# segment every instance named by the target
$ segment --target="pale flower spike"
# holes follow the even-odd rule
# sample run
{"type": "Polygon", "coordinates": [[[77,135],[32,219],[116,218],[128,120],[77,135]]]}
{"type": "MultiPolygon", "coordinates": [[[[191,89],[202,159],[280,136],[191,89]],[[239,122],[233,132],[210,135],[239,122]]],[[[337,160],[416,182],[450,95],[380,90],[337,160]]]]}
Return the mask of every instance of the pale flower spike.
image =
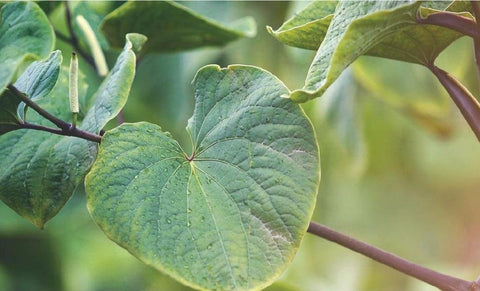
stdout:
{"type": "Polygon", "coordinates": [[[75,52],[72,52],[69,74],[69,91],[70,109],[72,113],[79,113],[78,89],[78,60],[76,55],[75,52]]]}
{"type": "Polygon", "coordinates": [[[86,38],[87,43],[90,48],[96,67],[98,74],[103,77],[108,74],[108,67],[102,50],[93,30],[87,21],[81,14],[76,17],[76,21],[83,33],[86,38]]]}

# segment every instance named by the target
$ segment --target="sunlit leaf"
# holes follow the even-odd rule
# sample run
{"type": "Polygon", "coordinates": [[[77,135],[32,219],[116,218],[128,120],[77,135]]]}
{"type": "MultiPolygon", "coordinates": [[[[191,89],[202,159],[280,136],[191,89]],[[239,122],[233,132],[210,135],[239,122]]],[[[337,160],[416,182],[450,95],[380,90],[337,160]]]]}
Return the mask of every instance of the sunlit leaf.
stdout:
{"type": "Polygon", "coordinates": [[[288,20],[280,27],[276,30],[274,30],[269,26],[267,26],[267,31],[280,41],[287,45],[313,50],[317,50],[320,44],[323,40],[326,34],[337,5],[337,1],[314,1],[297,14],[288,20]]]}
{"type": "MultiPolygon", "coordinates": [[[[0,199],[22,216],[41,228],[50,219],[56,215],[72,195],[76,187],[83,179],[95,157],[98,144],[74,137],[66,137],[55,135],[41,131],[26,130],[22,129],[0,136],[0,199]]],[[[110,120],[115,117],[126,102],[135,71],[135,56],[132,50],[132,45],[127,35],[127,42],[115,65],[98,90],[95,96],[95,102],[87,111],[85,118],[80,122],[79,127],[97,134],[103,126],[110,120]]],[[[71,118],[68,96],[68,70],[64,69],[60,74],[58,82],[50,94],[36,100],[37,104],[54,115],[67,121],[71,118]]],[[[32,73],[26,81],[18,84],[18,90],[27,91],[36,86],[27,81],[36,82],[42,79],[32,73]]],[[[31,110],[28,116],[28,121],[32,123],[47,126],[54,126],[31,110]]],[[[30,67],[27,71],[40,73],[43,71],[30,67]]],[[[40,66],[40,63],[35,63],[30,66],[40,66]]]]}
{"type": "Polygon", "coordinates": [[[189,156],[172,137],[158,126],[148,123],[125,124],[104,134],[97,159],[86,179],[86,189],[89,209],[94,220],[110,238],[146,263],[169,274],[183,283],[196,288],[207,289],[236,290],[259,289],[272,283],[290,263],[307,228],[314,206],[319,177],[319,164],[317,146],[312,127],[299,106],[280,96],[288,92],[284,85],[272,75],[258,68],[234,65],[226,69],[208,65],[199,71],[194,81],[196,100],[195,111],[187,126],[193,142],[193,153],[189,156]]]}
{"type": "Polygon", "coordinates": [[[206,18],[177,3],[168,1],[137,2],[133,1],[126,3],[106,16],[102,28],[103,33],[113,47],[117,47],[121,46],[125,34],[132,32],[140,33],[148,37],[149,40],[145,47],[145,52],[166,52],[183,50],[206,46],[220,46],[237,39],[241,37],[253,37],[256,33],[255,23],[252,18],[246,18],[238,20],[229,27],[226,27],[212,20],[206,18]]]}
{"type": "MultiPolygon", "coordinates": [[[[387,1],[341,1],[337,6],[329,27],[328,22],[331,11],[325,10],[318,10],[316,4],[309,5],[295,17],[285,23],[276,34],[278,39],[290,45],[318,50],[309,70],[303,89],[293,91],[290,97],[296,102],[302,102],[321,96],[326,89],[335,81],[344,69],[362,55],[370,55],[393,59],[425,65],[431,64],[442,51],[463,34],[438,26],[418,24],[415,19],[419,8],[423,16],[439,12],[437,10],[421,7],[421,2],[387,1]],[[325,30],[328,26],[325,37],[319,35],[319,31],[325,30]],[[302,20],[303,15],[308,15],[307,21],[302,20]],[[289,23],[297,24],[290,28],[289,23]],[[315,27],[321,24],[323,28],[315,27]],[[317,14],[316,21],[313,14],[317,14]],[[288,26],[286,31],[283,26],[288,26]]],[[[449,5],[448,10],[456,11],[467,8],[464,4],[449,5]]],[[[432,7],[444,7],[448,5],[434,5],[432,7]]],[[[472,16],[466,11],[462,16],[472,16]]]]}

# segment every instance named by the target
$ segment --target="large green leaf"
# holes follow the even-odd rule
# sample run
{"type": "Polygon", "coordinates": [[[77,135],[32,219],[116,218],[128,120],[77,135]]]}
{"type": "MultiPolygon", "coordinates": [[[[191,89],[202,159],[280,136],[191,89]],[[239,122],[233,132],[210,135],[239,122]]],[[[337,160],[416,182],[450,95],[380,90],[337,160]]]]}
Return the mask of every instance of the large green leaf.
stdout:
{"type": "Polygon", "coordinates": [[[233,23],[231,27],[225,27],[214,21],[206,18],[177,3],[168,1],[137,2],[134,1],[126,3],[106,16],[102,28],[105,36],[113,47],[120,47],[123,41],[123,37],[126,33],[135,32],[143,34],[147,36],[149,40],[145,47],[145,52],[166,52],[190,49],[198,47],[209,46],[219,46],[224,45],[231,41],[247,36],[251,37],[256,34],[255,22],[250,18],[241,19],[233,23]]]}
{"type": "MultiPolygon", "coordinates": [[[[308,33],[313,37],[308,41],[311,48],[315,48],[315,41],[319,47],[316,55],[309,69],[304,87],[291,93],[290,98],[296,102],[304,102],[310,99],[318,97],[337,79],[341,72],[359,57],[366,54],[425,65],[431,64],[439,54],[443,50],[455,40],[463,35],[446,28],[436,26],[417,24],[416,19],[416,14],[419,8],[425,16],[439,11],[427,8],[420,8],[421,2],[387,1],[340,1],[337,7],[324,39],[309,32],[313,29],[307,25],[302,25],[291,28],[288,41],[280,39],[288,44],[302,47],[296,40],[296,35],[301,35],[304,39],[308,33]]],[[[318,12],[318,20],[325,19],[325,15],[318,12]]],[[[451,9],[459,9],[458,4],[451,9]]],[[[293,19],[288,22],[294,22],[297,20],[293,19]]]]}
{"type": "Polygon", "coordinates": [[[3,6],[1,10],[0,37],[0,92],[4,90],[14,77],[15,73],[24,62],[30,59],[36,59],[47,56],[53,48],[54,42],[54,32],[47,18],[38,5],[32,2],[13,2],[3,6]]]}
{"type": "Polygon", "coordinates": [[[216,66],[207,66],[199,71],[194,81],[196,100],[194,113],[187,126],[193,142],[193,154],[187,155],[176,141],[157,126],[149,123],[126,124],[106,133],[102,140],[97,159],[86,179],[88,207],[94,220],[110,238],[146,263],[169,274],[183,283],[196,288],[215,290],[236,290],[259,289],[268,285],[285,269],[292,259],[307,228],[314,206],[319,177],[319,164],[317,146],[312,127],[299,106],[280,96],[289,92],[284,85],[272,75],[258,68],[245,66],[231,66],[224,70],[216,66]]]}
{"type": "MultiPolygon", "coordinates": [[[[40,131],[18,130],[0,136],[0,199],[18,213],[39,227],[43,227],[46,222],[58,213],[71,196],[76,187],[83,179],[95,158],[97,147],[96,143],[73,137],[63,137],[40,131]]],[[[135,56],[132,50],[131,36],[127,36],[127,42],[115,65],[96,93],[95,102],[79,125],[80,128],[97,133],[110,120],[115,117],[126,102],[130,87],[133,81],[135,68],[135,56]]],[[[50,94],[35,101],[43,108],[60,118],[67,120],[72,116],[69,110],[68,89],[68,69],[61,72],[58,82],[50,94]]],[[[39,116],[33,111],[29,113],[28,122],[48,126],[53,126],[50,122],[39,116]]],[[[19,84],[19,90],[24,91],[35,85],[27,83],[19,84]]],[[[28,80],[35,82],[41,79],[32,75],[28,80]]],[[[38,62],[31,65],[38,66],[38,62]]],[[[38,72],[42,70],[30,70],[38,72]]]]}

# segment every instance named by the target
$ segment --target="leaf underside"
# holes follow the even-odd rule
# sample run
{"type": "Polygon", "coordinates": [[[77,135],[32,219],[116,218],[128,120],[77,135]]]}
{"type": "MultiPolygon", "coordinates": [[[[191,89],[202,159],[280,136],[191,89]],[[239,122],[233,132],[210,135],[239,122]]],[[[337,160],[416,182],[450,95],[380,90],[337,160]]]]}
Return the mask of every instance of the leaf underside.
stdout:
{"type": "MultiPolygon", "coordinates": [[[[392,59],[424,65],[432,64],[436,58],[446,47],[463,35],[462,34],[443,27],[416,23],[416,12],[421,9],[423,17],[440,11],[420,6],[422,2],[388,1],[340,1],[333,13],[331,7],[321,3],[312,3],[283,25],[276,31],[269,29],[270,33],[278,39],[288,45],[317,50],[317,53],[311,65],[303,88],[292,92],[289,97],[296,102],[304,102],[322,95],[325,90],[332,84],[349,65],[362,55],[368,55],[392,59]]],[[[448,5],[425,5],[434,8],[445,8],[450,11],[457,11],[465,8],[465,4],[448,5]]],[[[468,17],[468,12],[462,15],[468,17]]],[[[336,3],[332,1],[331,6],[336,3]]]]}
{"type": "Polygon", "coordinates": [[[314,206],[319,177],[319,164],[317,148],[312,126],[300,108],[289,100],[279,97],[288,92],[284,85],[269,73],[258,68],[245,66],[234,66],[224,69],[208,65],[199,71],[194,81],[196,100],[195,111],[187,127],[194,145],[193,155],[187,155],[173,138],[155,125],[147,123],[126,124],[106,133],[102,140],[97,159],[86,179],[88,207],[94,220],[109,237],[144,262],[165,272],[187,285],[201,289],[240,290],[259,289],[273,282],[291,261],[307,228],[314,206]]]}

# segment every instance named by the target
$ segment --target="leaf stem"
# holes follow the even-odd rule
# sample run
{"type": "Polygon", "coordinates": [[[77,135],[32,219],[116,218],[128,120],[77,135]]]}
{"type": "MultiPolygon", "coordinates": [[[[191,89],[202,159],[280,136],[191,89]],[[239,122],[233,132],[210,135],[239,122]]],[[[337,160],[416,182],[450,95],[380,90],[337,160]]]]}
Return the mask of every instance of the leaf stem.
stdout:
{"type": "Polygon", "coordinates": [[[450,12],[445,11],[431,14],[424,18],[421,15],[419,11],[417,14],[417,23],[423,24],[434,25],[448,28],[469,36],[475,39],[480,37],[480,33],[477,27],[476,22],[469,18],[450,12]]]}
{"type": "Polygon", "coordinates": [[[480,84],[480,36],[478,36],[479,33],[480,35],[480,7],[479,3],[475,1],[471,1],[471,5],[475,19],[475,26],[476,32],[477,30],[477,36],[473,38],[474,44],[474,52],[475,60],[477,68],[478,80],[479,86],[480,84]]]}
{"type": "Polygon", "coordinates": [[[85,60],[90,65],[94,68],[96,68],[95,63],[92,57],[84,51],[81,47],[78,39],[73,29],[72,16],[68,1],[64,2],[65,7],[65,11],[67,27],[70,35],[70,37],[66,37],[66,36],[56,31],[56,34],[61,40],[69,42],[77,53],[81,55],[85,60]]]}
{"type": "Polygon", "coordinates": [[[471,282],[447,275],[437,272],[414,263],[378,248],[336,231],[328,227],[311,221],[307,231],[312,234],[323,238],[361,254],[410,276],[414,277],[433,286],[446,291],[479,290],[480,286],[475,282],[471,282]]]}
{"type": "Polygon", "coordinates": [[[57,126],[59,129],[52,128],[33,124],[24,121],[20,124],[20,128],[29,129],[39,130],[61,135],[77,137],[91,141],[99,143],[101,142],[101,136],[81,130],[74,126],[52,115],[48,112],[43,109],[37,104],[26,96],[25,94],[21,92],[13,85],[9,84],[7,87],[11,92],[29,107],[36,111],[39,114],[57,126]]]}
{"type": "Polygon", "coordinates": [[[25,122],[19,125],[19,129],[29,129],[43,131],[59,135],[76,137],[84,139],[90,141],[98,143],[100,143],[102,137],[85,131],[80,130],[77,128],[72,126],[70,130],[66,131],[61,129],[57,129],[25,122]]]}
{"type": "Polygon", "coordinates": [[[478,140],[480,141],[480,104],[472,94],[457,80],[452,76],[443,70],[434,65],[430,65],[429,68],[432,72],[437,78],[452,98],[456,105],[460,110],[463,116],[468,123],[475,134],[478,140]]]}

